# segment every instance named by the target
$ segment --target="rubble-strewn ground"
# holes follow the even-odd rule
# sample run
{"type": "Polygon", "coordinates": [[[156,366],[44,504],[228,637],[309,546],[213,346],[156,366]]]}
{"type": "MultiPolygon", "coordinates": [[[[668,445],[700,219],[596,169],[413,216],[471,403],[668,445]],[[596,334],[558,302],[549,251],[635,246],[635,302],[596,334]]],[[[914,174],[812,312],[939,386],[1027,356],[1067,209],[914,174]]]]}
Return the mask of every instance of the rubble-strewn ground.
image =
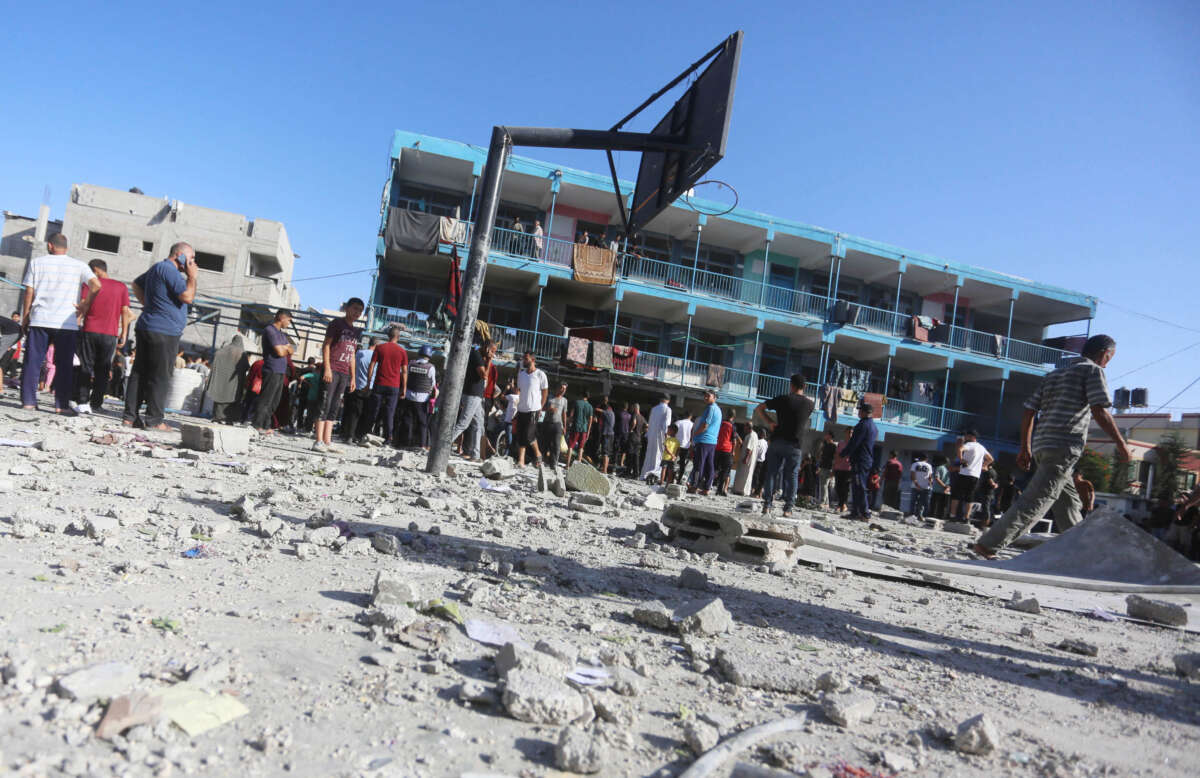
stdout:
{"type": "MultiPolygon", "coordinates": [[[[391,450],[346,448],[339,457],[311,454],[308,439],[279,436],[257,441],[252,455],[197,454],[178,449],[179,433],[133,433],[108,416],[68,419],[21,411],[7,398],[0,405],[0,437],[43,442],[39,448],[0,447],[0,551],[4,685],[0,689],[0,764],[18,775],[379,775],[383,776],[558,775],[561,764],[614,776],[677,775],[716,740],[755,724],[806,714],[805,727],[742,754],[741,759],[796,774],[835,775],[839,762],[884,775],[1195,775],[1200,734],[1197,687],[1175,675],[1172,657],[1200,643],[1187,633],[1050,611],[1031,616],[996,600],[804,566],[772,571],[688,553],[634,533],[661,512],[638,507],[648,488],[623,480],[601,509],[537,491],[533,469],[498,482],[507,493],[482,489],[478,467],[454,460],[454,477],[423,474],[424,458],[409,454],[394,465],[391,450]],[[72,671],[110,661],[136,669],[135,688],[155,692],[186,678],[244,702],[249,713],[193,738],[160,719],[104,741],[94,734],[106,701],[71,701],[57,682],[72,671]],[[517,650],[507,686],[497,678],[496,648],[475,642],[452,619],[454,614],[512,628],[531,649],[517,650]],[[690,622],[701,634],[680,635],[669,611],[715,598],[733,619],[729,631],[716,605],[690,622]],[[403,604],[372,608],[372,590],[381,571],[382,585],[427,612],[419,615],[403,604]],[[567,685],[560,676],[574,668],[608,670],[597,686],[567,685]],[[681,588],[679,573],[690,566],[707,575],[707,588],[681,588]],[[1094,658],[1052,647],[1071,637],[1097,646],[1094,658]],[[954,743],[958,725],[985,713],[996,731],[977,727],[954,743]],[[395,539],[349,541],[382,530],[395,539]],[[208,555],[190,559],[182,553],[202,543],[208,555]],[[577,720],[565,736],[563,715],[577,720]]],[[[887,522],[896,546],[935,556],[953,556],[963,538],[887,522]]],[[[879,531],[825,516],[838,531],[859,539],[879,531]]],[[[704,587],[703,577],[688,573],[687,584],[704,587]]]]}

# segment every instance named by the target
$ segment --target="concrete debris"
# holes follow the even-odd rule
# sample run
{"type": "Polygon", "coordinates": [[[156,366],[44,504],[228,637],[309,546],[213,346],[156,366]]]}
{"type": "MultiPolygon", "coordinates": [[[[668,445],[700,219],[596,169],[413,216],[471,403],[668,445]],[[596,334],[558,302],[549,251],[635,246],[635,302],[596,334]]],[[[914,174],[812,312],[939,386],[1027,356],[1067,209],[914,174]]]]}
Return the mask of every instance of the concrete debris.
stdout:
{"type": "Polygon", "coordinates": [[[372,587],[371,601],[374,606],[398,605],[408,605],[420,601],[420,595],[415,586],[410,582],[393,573],[386,571],[378,571],[372,587]]]}
{"type": "Polygon", "coordinates": [[[674,614],[666,605],[659,601],[652,601],[636,608],[632,611],[631,618],[637,623],[657,629],[667,630],[672,628],[674,623],[674,614]]]}
{"type": "Polygon", "coordinates": [[[510,478],[516,474],[516,464],[512,459],[505,457],[493,457],[484,461],[480,467],[481,474],[487,478],[493,480],[498,480],[510,478]]]}
{"type": "Polygon", "coordinates": [[[870,719],[876,710],[876,700],[874,696],[865,692],[854,692],[849,694],[837,694],[826,696],[822,703],[822,711],[833,723],[848,729],[853,729],[861,723],[870,719]]]}
{"type": "Polygon", "coordinates": [[[1020,592],[1014,591],[1009,601],[1005,603],[1005,608],[1012,610],[1036,615],[1041,613],[1041,608],[1037,599],[1033,597],[1026,598],[1020,592]]]}
{"type": "Polygon", "coordinates": [[[711,636],[727,632],[732,629],[733,624],[732,617],[719,597],[711,600],[688,604],[676,610],[674,617],[678,630],[684,634],[694,634],[700,636],[711,636]]]}
{"type": "Polygon", "coordinates": [[[583,716],[586,708],[584,698],[563,681],[543,675],[535,671],[519,669],[506,674],[502,701],[509,714],[519,720],[537,724],[562,725],[570,723],[583,716]]]}
{"type": "Polygon", "coordinates": [[[582,774],[599,773],[610,761],[607,745],[593,734],[576,727],[565,727],[559,734],[555,748],[555,766],[562,770],[582,774]]]}
{"type": "Polygon", "coordinates": [[[1098,656],[1099,650],[1096,645],[1079,639],[1071,638],[1060,640],[1060,642],[1054,646],[1060,650],[1085,656],[1094,657],[1098,656]]]}
{"type": "Polygon", "coordinates": [[[954,738],[954,745],[956,749],[962,752],[975,755],[987,755],[991,753],[999,746],[1000,740],[998,732],[994,724],[986,714],[979,714],[960,723],[954,738]]]}
{"type": "Polygon", "coordinates": [[[683,739],[696,756],[700,756],[718,745],[720,738],[717,728],[705,722],[695,718],[688,718],[683,725],[683,739]]]}
{"type": "Polygon", "coordinates": [[[1174,656],[1173,660],[1176,671],[1178,674],[1190,680],[1200,680],[1200,653],[1182,653],[1174,656]]]}
{"type": "Polygon", "coordinates": [[[102,699],[113,698],[126,692],[139,678],[138,672],[130,666],[119,661],[95,665],[74,672],[60,678],[57,683],[57,688],[60,693],[69,699],[86,704],[102,699]]]}
{"type": "Polygon", "coordinates": [[[1181,605],[1159,600],[1148,599],[1137,595],[1130,595],[1126,598],[1127,614],[1131,617],[1170,626],[1186,626],[1188,622],[1188,611],[1181,605]]]}
{"type": "Polygon", "coordinates": [[[571,494],[568,504],[568,510],[596,514],[603,513],[606,506],[604,498],[593,494],[580,492],[571,494]]]}
{"type": "Polygon", "coordinates": [[[942,529],[947,532],[969,536],[973,536],[977,534],[976,528],[968,522],[949,521],[944,523],[942,529]]]}
{"type": "Polygon", "coordinates": [[[96,730],[96,736],[102,739],[109,739],[137,725],[154,723],[162,716],[163,706],[162,697],[142,692],[135,692],[114,698],[109,703],[103,717],[96,730]]]}
{"type": "Polygon", "coordinates": [[[709,586],[709,582],[707,574],[700,570],[690,567],[682,569],[677,583],[680,588],[704,591],[708,590],[709,586]]]}
{"type": "Polygon", "coordinates": [[[608,477],[601,473],[595,468],[583,462],[576,462],[567,469],[565,477],[565,483],[568,491],[585,492],[607,498],[612,492],[612,484],[608,477]]]}
{"type": "Polygon", "coordinates": [[[760,654],[744,651],[729,651],[723,649],[716,651],[716,661],[722,675],[730,682],[739,686],[789,694],[799,694],[811,691],[813,687],[813,681],[809,673],[797,666],[778,662],[760,654]]]}
{"type": "Polygon", "coordinates": [[[737,561],[759,564],[767,564],[789,560],[794,554],[795,547],[803,542],[800,529],[795,523],[687,502],[672,502],[663,510],[662,521],[670,530],[670,541],[675,544],[697,553],[715,552],[721,556],[737,561]]]}
{"type": "Polygon", "coordinates": [[[505,679],[514,670],[523,670],[541,674],[553,678],[563,678],[574,662],[568,663],[551,654],[533,649],[521,644],[507,643],[500,649],[494,660],[495,669],[498,677],[505,679]]]}
{"type": "Polygon", "coordinates": [[[400,554],[400,540],[395,534],[387,532],[380,531],[373,534],[371,538],[372,546],[379,552],[386,555],[397,556],[400,554]]]}
{"type": "Polygon", "coordinates": [[[227,454],[243,454],[249,452],[252,433],[251,428],[224,425],[192,424],[185,424],[180,427],[181,437],[181,445],[185,448],[197,451],[227,454]]]}

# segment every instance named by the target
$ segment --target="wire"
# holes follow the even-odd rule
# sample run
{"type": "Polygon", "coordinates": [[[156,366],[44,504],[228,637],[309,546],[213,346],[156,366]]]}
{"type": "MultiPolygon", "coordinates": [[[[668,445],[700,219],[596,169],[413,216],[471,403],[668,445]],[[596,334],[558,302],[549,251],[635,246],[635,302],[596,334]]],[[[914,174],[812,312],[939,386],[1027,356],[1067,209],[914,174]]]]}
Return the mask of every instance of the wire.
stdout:
{"type": "Polygon", "coordinates": [[[1200,329],[1185,326],[1163,319],[1115,304],[1107,300],[1099,300],[1105,305],[1128,314],[1186,331],[1200,333],[1200,329]]]}
{"type": "Polygon", "coordinates": [[[1165,360],[1196,347],[1200,345],[1200,341],[1197,342],[1180,349],[1169,354],[1121,374],[1112,380],[1118,380],[1141,370],[1145,368],[1159,363],[1165,360]]]}
{"type": "Polygon", "coordinates": [[[1141,420],[1130,427],[1125,436],[1128,438],[1128,432],[1138,427],[1152,415],[1156,414],[1169,405],[1173,401],[1183,394],[1194,385],[1200,382],[1200,376],[1198,376],[1189,383],[1189,384],[1141,420]]]}

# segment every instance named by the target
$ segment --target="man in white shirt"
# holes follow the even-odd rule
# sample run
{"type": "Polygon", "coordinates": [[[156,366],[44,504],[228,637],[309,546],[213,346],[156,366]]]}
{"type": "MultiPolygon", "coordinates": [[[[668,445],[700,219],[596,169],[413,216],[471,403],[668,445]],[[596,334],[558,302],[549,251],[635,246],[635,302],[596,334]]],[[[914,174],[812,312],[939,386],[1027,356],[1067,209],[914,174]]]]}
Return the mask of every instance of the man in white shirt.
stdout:
{"type": "Polygon", "coordinates": [[[926,455],[918,451],[914,456],[914,461],[910,468],[912,487],[909,513],[922,520],[929,507],[932,486],[933,468],[926,460],[926,455]]]}
{"type": "Polygon", "coordinates": [[[661,469],[661,460],[667,429],[671,425],[672,415],[669,403],[669,395],[660,395],[659,401],[650,412],[647,427],[646,439],[647,443],[643,466],[640,478],[644,481],[649,474],[657,477],[661,469]]]}
{"type": "Polygon", "coordinates": [[[676,465],[676,483],[682,483],[688,459],[691,443],[692,433],[694,422],[692,413],[687,413],[675,422],[677,433],[676,437],[679,442],[679,448],[676,465]]]}
{"type": "Polygon", "coordinates": [[[55,413],[75,415],[70,407],[73,393],[74,361],[79,323],[86,316],[97,293],[101,288],[101,283],[86,264],[67,255],[68,241],[64,235],[56,233],[47,240],[47,254],[31,260],[24,277],[25,290],[22,313],[22,327],[26,334],[24,369],[22,380],[22,406],[28,410],[36,410],[36,394],[41,369],[51,344],[55,349],[55,413]],[[81,284],[88,287],[88,296],[83,302],[79,302],[81,284]]]}
{"type": "Polygon", "coordinates": [[[967,521],[970,516],[959,516],[959,505],[965,509],[973,499],[982,469],[994,462],[993,458],[983,445],[977,442],[978,432],[970,429],[957,439],[957,458],[959,469],[952,482],[951,493],[950,514],[954,521],[967,521]]]}
{"type": "Polygon", "coordinates": [[[541,455],[537,441],[537,415],[544,409],[548,396],[548,380],[544,372],[536,367],[536,358],[532,351],[526,351],[523,356],[522,367],[517,376],[519,398],[516,417],[515,443],[517,447],[517,465],[523,468],[525,461],[525,449],[530,446],[533,450],[534,461],[540,463],[541,455]]]}

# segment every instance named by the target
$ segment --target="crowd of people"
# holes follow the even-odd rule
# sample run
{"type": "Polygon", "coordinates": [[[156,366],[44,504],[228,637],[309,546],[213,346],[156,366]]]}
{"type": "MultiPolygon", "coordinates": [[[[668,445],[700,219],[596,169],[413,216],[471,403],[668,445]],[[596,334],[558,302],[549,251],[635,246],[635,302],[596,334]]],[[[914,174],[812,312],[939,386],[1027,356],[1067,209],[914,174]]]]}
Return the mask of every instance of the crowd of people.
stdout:
{"type": "MultiPolygon", "coordinates": [[[[915,517],[977,522],[986,529],[971,550],[988,559],[1051,512],[1058,530],[1069,529],[1092,509],[1096,491],[1077,469],[1091,420],[1115,441],[1117,460],[1128,461],[1129,451],[1107,408],[1111,406],[1104,371],[1117,346],[1107,335],[1089,337],[1079,360],[1049,373],[1025,402],[1017,469],[1001,476],[975,430],[965,430],[949,452],[914,452],[907,467],[896,450],[877,462],[876,408],[863,401],[855,427],[810,432],[814,401],[805,395],[803,375],[791,376],[790,391],[755,406],[749,420],[737,422],[735,408],[721,409],[715,389],[706,389],[698,410],[673,408],[667,394],[643,403],[574,391],[564,382],[551,383],[532,352],[526,351],[514,376],[500,385],[496,343],[483,336],[470,352],[453,438],[457,453],[471,461],[506,452],[519,466],[587,462],[609,475],[684,486],[690,494],[756,496],[768,514],[778,500],[785,517],[801,501],[865,521],[884,505],[915,517]],[[902,489],[906,470],[910,487],[906,506],[902,489]]],[[[404,328],[392,325],[385,339],[365,339],[357,322],[366,308],[361,298],[350,298],[326,328],[319,358],[295,363],[295,346],[288,335],[293,313],[281,308],[261,333],[262,353],[255,360],[239,334],[207,358],[180,350],[180,341],[196,291],[198,271],[192,246],[180,241],[130,285],[143,310],[135,317],[126,285],[109,277],[102,259],[85,264],[69,256],[67,237],[55,233],[27,269],[22,307],[0,325],[0,382],[19,371],[22,407],[35,410],[39,391],[53,391],[55,414],[99,412],[107,393],[123,399],[125,425],[166,430],[164,401],[174,369],[199,371],[215,422],[252,425],[261,435],[312,433],[314,450],[333,453],[335,427],[343,444],[365,445],[368,434],[397,447],[430,450],[439,397],[439,378],[429,345],[411,354],[399,343],[404,328]]],[[[1199,491],[1177,503],[1161,502],[1145,524],[1148,530],[1190,556],[1200,552],[1199,491]]]]}

